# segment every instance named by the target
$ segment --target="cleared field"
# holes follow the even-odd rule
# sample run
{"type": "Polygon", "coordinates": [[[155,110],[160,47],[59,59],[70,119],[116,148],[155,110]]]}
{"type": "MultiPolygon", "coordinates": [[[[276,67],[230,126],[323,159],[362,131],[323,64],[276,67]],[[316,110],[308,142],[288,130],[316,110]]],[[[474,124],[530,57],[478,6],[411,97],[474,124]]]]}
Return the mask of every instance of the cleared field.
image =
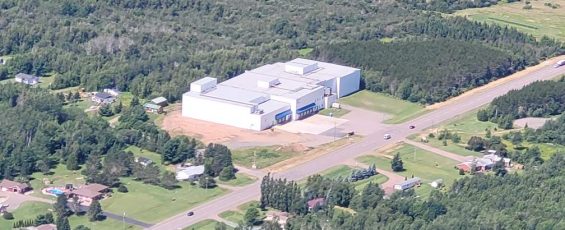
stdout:
{"type": "Polygon", "coordinates": [[[115,213],[121,213],[126,212],[129,217],[148,223],[154,223],[174,215],[212,198],[219,196],[227,192],[221,188],[207,189],[200,188],[196,185],[191,185],[185,182],[178,183],[181,188],[169,190],[156,186],[144,184],[129,178],[121,178],[121,181],[125,184],[129,191],[128,193],[114,193],[112,197],[101,201],[103,209],[115,213]]]}
{"type": "Polygon", "coordinates": [[[46,203],[38,202],[24,202],[16,210],[12,212],[14,219],[12,220],[7,220],[3,218],[0,218],[0,229],[12,229],[13,223],[14,223],[20,220],[24,220],[35,219],[36,215],[45,214],[49,212],[48,209],[52,207],[52,205],[46,203]]]}
{"type": "Polygon", "coordinates": [[[466,16],[473,20],[482,22],[499,24],[500,25],[513,27],[520,31],[531,34],[539,39],[544,35],[552,37],[565,42],[565,24],[563,23],[565,16],[565,0],[547,0],[545,1],[530,1],[532,8],[529,10],[523,9],[524,2],[518,2],[506,4],[500,4],[485,8],[466,9],[457,12],[453,15],[466,16]],[[557,4],[561,6],[555,9],[544,5],[546,3],[557,4]]]}
{"type": "Polygon", "coordinates": [[[341,117],[350,112],[351,111],[344,109],[330,108],[328,109],[324,109],[318,112],[318,114],[328,116],[330,116],[330,112],[333,116],[334,117],[341,117]]]}
{"type": "Polygon", "coordinates": [[[235,223],[239,223],[237,222],[243,221],[244,213],[243,213],[239,211],[235,211],[229,210],[230,211],[226,211],[219,214],[220,217],[226,220],[235,223]]]}
{"type": "MultiPolygon", "coordinates": [[[[213,230],[217,229],[215,227],[217,223],[219,223],[218,221],[207,219],[185,228],[182,230],[213,230]]],[[[227,229],[232,230],[230,229],[234,229],[228,226],[227,225],[227,229]]]]}
{"type": "Polygon", "coordinates": [[[388,171],[391,171],[391,159],[394,154],[399,153],[400,157],[404,164],[405,171],[395,173],[408,178],[413,176],[422,178],[422,179],[425,184],[437,179],[443,179],[446,185],[450,185],[454,180],[462,177],[454,167],[458,163],[455,161],[407,144],[403,144],[378,155],[368,155],[357,158],[358,161],[367,164],[376,164],[377,168],[381,168],[388,171]]]}
{"type": "MultiPolygon", "coordinates": [[[[356,168],[344,165],[340,165],[328,169],[321,172],[320,175],[334,179],[341,178],[348,178],[351,174],[352,170],[356,169],[356,168]]],[[[377,174],[377,175],[371,177],[364,180],[357,181],[353,183],[355,187],[355,189],[359,191],[361,190],[370,182],[381,184],[387,181],[388,179],[387,177],[381,174],[377,174]]],[[[307,181],[305,180],[302,181],[298,183],[304,183],[307,181]]]]}
{"type": "Polygon", "coordinates": [[[427,111],[424,107],[418,104],[398,99],[382,93],[376,93],[364,90],[340,99],[340,102],[352,106],[374,111],[381,112],[389,114],[392,117],[385,121],[386,123],[395,124],[403,122],[423,114],[427,111]]]}
{"type": "Polygon", "coordinates": [[[296,155],[297,153],[293,151],[282,146],[271,146],[267,147],[259,147],[240,149],[232,150],[232,157],[235,164],[241,165],[250,168],[255,160],[257,168],[264,168],[290,158],[296,155]]]}

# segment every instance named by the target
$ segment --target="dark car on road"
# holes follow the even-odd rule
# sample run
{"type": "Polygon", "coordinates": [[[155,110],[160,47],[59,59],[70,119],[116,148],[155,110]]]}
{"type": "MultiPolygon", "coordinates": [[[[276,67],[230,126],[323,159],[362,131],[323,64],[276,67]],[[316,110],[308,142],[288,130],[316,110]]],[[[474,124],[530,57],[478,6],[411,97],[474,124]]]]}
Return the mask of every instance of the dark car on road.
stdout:
{"type": "Polygon", "coordinates": [[[414,129],[416,127],[414,125],[410,125],[409,128],[410,129],[414,129]]]}
{"type": "Polygon", "coordinates": [[[187,213],[187,216],[193,216],[194,214],[195,213],[191,211],[187,213]]]}

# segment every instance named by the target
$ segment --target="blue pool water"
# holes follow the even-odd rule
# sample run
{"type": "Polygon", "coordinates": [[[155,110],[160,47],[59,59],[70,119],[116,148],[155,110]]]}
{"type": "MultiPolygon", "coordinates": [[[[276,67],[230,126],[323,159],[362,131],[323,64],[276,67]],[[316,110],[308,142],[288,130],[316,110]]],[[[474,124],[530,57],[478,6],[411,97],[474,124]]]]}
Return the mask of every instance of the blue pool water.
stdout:
{"type": "Polygon", "coordinates": [[[64,191],[63,191],[59,189],[55,188],[56,189],[52,189],[48,191],[50,193],[58,196],[64,194],[64,191]]]}

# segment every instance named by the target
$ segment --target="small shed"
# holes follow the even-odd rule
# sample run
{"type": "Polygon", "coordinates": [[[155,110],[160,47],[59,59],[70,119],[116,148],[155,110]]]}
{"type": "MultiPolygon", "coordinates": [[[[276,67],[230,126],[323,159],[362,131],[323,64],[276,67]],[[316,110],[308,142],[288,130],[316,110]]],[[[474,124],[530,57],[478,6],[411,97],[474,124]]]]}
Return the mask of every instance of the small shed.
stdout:
{"type": "Polygon", "coordinates": [[[417,177],[413,177],[415,178],[412,178],[402,182],[403,183],[396,184],[394,185],[394,189],[397,190],[404,190],[409,189],[415,186],[419,186],[421,182],[421,179],[417,177]]]}
{"type": "Polygon", "coordinates": [[[152,103],[156,105],[163,106],[163,107],[168,105],[168,100],[164,97],[159,97],[152,99],[151,102],[152,103]]]}
{"type": "Polygon", "coordinates": [[[145,103],[143,106],[145,110],[145,111],[153,113],[162,113],[163,111],[163,107],[159,105],[151,103],[145,103]]]}

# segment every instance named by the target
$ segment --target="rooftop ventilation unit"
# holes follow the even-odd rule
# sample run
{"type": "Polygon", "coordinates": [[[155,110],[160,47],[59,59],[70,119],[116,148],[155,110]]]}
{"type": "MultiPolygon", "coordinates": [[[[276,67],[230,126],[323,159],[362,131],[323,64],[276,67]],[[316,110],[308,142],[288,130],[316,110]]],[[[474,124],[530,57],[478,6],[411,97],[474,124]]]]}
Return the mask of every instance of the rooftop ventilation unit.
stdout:
{"type": "Polygon", "coordinates": [[[190,86],[190,90],[194,92],[205,93],[216,87],[217,83],[217,79],[215,78],[209,77],[205,77],[201,79],[191,83],[190,86]]]}
{"type": "Polygon", "coordinates": [[[300,58],[292,60],[286,63],[285,64],[285,72],[302,75],[306,74],[315,70],[318,69],[318,63],[314,61],[305,59],[301,59],[300,58]]]}
{"type": "Polygon", "coordinates": [[[268,79],[262,79],[257,81],[257,87],[267,89],[269,88],[277,85],[281,83],[280,82],[277,78],[272,78],[268,79]]]}

